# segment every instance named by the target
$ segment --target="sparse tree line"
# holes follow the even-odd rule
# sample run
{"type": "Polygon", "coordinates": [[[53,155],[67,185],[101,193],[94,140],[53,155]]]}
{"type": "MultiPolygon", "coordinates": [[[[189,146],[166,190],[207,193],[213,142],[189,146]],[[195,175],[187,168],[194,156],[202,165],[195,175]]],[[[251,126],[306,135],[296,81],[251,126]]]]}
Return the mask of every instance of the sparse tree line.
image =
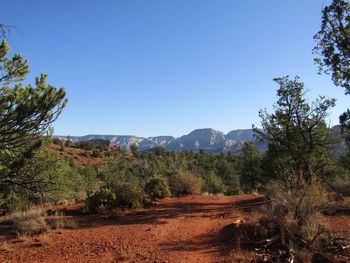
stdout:
{"type": "MultiPolygon", "coordinates": [[[[106,156],[104,164],[81,167],[72,160],[65,160],[50,152],[44,147],[53,142],[50,138],[50,126],[59,115],[66,104],[64,88],[57,89],[46,82],[47,75],[43,74],[37,78],[34,85],[23,86],[22,83],[29,71],[28,62],[19,54],[8,57],[9,46],[6,40],[6,26],[0,26],[0,34],[3,39],[0,46],[0,207],[3,212],[27,208],[31,205],[46,202],[58,202],[64,200],[85,200],[88,210],[94,212],[106,212],[115,208],[132,208],[151,205],[154,200],[172,195],[199,194],[203,193],[228,195],[255,192],[266,194],[269,201],[269,210],[272,220],[278,227],[278,231],[288,252],[320,249],[327,233],[326,226],[319,219],[330,200],[330,193],[335,193],[338,201],[349,192],[350,178],[350,153],[336,157],[332,151],[340,138],[328,128],[326,118],[330,109],[335,106],[335,99],[321,96],[309,104],[305,99],[304,85],[298,77],[292,78],[286,77],[276,78],[278,99],[271,114],[262,109],[259,113],[261,120],[261,128],[255,128],[255,133],[257,138],[268,143],[267,153],[260,153],[253,142],[246,142],[239,157],[229,153],[215,154],[208,154],[202,151],[198,153],[188,151],[180,152],[171,152],[159,147],[148,152],[139,152],[136,146],[132,148],[132,156],[127,156],[122,150],[116,150],[106,156]]],[[[350,3],[342,0],[334,0],[331,4],[324,8],[321,29],[315,36],[316,46],[314,51],[320,71],[331,75],[335,85],[344,88],[349,95],[350,79],[350,3]]],[[[348,146],[350,145],[349,109],[340,118],[344,138],[348,146]]],[[[83,142],[78,147],[105,152],[107,146],[96,142],[83,142]]]]}

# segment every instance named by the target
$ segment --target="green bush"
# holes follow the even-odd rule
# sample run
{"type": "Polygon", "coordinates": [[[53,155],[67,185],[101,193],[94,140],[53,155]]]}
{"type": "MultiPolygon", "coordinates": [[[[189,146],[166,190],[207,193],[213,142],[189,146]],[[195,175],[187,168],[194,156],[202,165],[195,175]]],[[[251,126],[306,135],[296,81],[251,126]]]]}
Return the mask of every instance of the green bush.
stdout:
{"type": "Polygon", "coordinates": [[[33,195],[31,198],[27,196],[19,194],[13,193],[15,192],[9,192],[11,193],[7,193],[0,196],[0,212],[3,213],[10,213],[28,210],[31,206],[33,203],[38,202],[37,197],[36,199],[33,195]]]}
{"type": "Polygon", "coordinates": [[[215,173],[209,173],[209,174],[205,179],[205,185],[204,190],[209,193],[215,194],[224,193],[226,192],[227,188],[224,184],[222,179],[214,174],[215,173]]]}
{"type": "Polygon", "coordinates": [[[152,200],[166,198],[164,197],[170,196],[170,192],[168,184],[165,178],[159,177],[154,177],[147,182],[145,186],[145,191],[149,196],[152,200]]]}
{"type": "Polygon", "coordinates": [[[102,188],[101,190],[90,195],[88,197],[86,200],[86,206],[88,211],[96,213],[103,213],[114,208],[116,204],[116,197],[115,193],[111,190],[107,188],[102,188]]]}
{"type": "Polygon", "coordinates": [[[102,151],[99,149],[93,149],[92,152],[92,156],[96,158],[101,157],[102,157],[102,151]]]}
{"type": "Polygon", "coordinates": [[[240,182],[240,175],[236,173],[230,173],[232,174],[228,174],[224,179],[223,182],[225,186],[226,190],[225,194],[228,195],[232,195],[243,194],[242,188],[240,182]]]}
{"type": "Polygon", "coordinates": [[[114,189],[115,194],[116,196],[116,200],[115,207],[120,208],[125,208],[129,209],[146,206],[150,203],[150,199],[149,198],[141,187],[137,185],[128,182],[124,182],[117,185],[116,189],[114,189]]]}
{"type": "Polygon", "coordinates": [[[142,188],[137,185],[131,184],[133,183],[124,182],[117,185],[112,188],[103,188],[99,191],[92,194],[87,197],[86,202],[86,206],[88,211],[95,213],[103,213],[111,210],[115,208],[121,208],[130,209],[147,206],[151,203],[148,195],[144,192],[142,188]]]}
{"type": "Polygon", "coordinates": [[[198,177],[195,175],[191,173],[186,171],[187,172],[181,172],[174,175],[170,176],[169,181],[172,194],[177,196],[181,195],[196,194],[200,194],[202,190],[202,180],[198,177]]]}

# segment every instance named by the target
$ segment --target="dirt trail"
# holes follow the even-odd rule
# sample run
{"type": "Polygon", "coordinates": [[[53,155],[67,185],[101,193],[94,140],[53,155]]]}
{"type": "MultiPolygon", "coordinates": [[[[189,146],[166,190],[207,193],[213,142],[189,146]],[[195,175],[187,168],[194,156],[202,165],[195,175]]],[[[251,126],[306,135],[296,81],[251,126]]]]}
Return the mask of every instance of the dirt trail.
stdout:
{"type": "Polygon", "coordinates": [[[176,198],[167,198],[158,202],[153,208],[124,212],[120,212],[107,216],[75,215],[79,226],[76,230],[62,230],[50,233],[50,244],[46,246],[35,247],[31,242],[22,242],[13,244],[13,251],[0,251],[0,262],[172,262],[176,263],[187,262],[227,262],[228,253],[225,249],[225,245],[230,234],[224,227],[231,224],[238,207],[245,207],[260,198],[249,194],[241,196],[191,196],[176,198]]]}

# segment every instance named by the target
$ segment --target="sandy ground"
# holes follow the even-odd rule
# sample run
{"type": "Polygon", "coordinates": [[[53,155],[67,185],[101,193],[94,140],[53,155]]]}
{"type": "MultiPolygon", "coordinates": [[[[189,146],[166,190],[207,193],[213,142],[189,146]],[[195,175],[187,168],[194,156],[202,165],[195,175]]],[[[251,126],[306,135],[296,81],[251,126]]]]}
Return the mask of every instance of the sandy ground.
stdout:
{"type": "MultiPolygon", "coordinates": [[[[105,216],[75,214],[71,211],[78,224],[78,228],[73,230],[62,230],[49,232],[49,244],[44,246],[35,246],[35,242],[30,241],[11,243],[10,249],[6,247],[0,253],[0,262],[165,262],[172,262],[176,263],[187,262],[230,262],[229,257],[230,248],[227,244],[232,234],[227,227],[240,213],[237,209],[256,204],[262,198],[254,195],[243,195],[239,196],[191,196],[175,198],[167,198],[158,202],[154,207],[131,211],[121,211],[105,216]]],[[[347,217],[348,223],[350,223],[349,217],[347,217]]]]}

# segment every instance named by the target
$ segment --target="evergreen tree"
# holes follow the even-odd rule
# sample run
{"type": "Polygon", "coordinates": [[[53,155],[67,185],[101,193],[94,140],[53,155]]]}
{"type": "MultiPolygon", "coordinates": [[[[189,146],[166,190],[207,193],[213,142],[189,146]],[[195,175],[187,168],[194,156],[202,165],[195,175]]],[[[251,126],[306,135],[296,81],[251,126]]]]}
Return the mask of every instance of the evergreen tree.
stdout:
{"type": "MultiPolygon", "coordinates": [[[[348,1],[340,0],[333,0],[331,4],[327,6],[323,9],[323,13],[321,27],[320,31],[314,36],[317,44],[313,52],[319,56],[315,60],[319,66],[320,72],[324,72],[331,75],[335,85],[345,88],[345,93],[350,95],[350,4],[348,1]]],[[[339,118],[342,129],[343,136],[347,145],[348,149],[350,149],[350,111],[348,108],[339,118]]],[[[341,157],[340,164],[347,170],[349,170],[350,156],[349,151],[347,154],[341,157]]]]}
{"type": "Polygon", "coordinates": [[[42,182],[37,174],[22,173],[23,169],[43,143],[43,137],[49,134],[51,124],[59,115],[66,104],[64,88],[57,89],[46,83],[46,75],[44,74],[37,78],[34,86],[30,85],[24,86],[21,83],[25,78],[29,70],[28,62],[20,54],[16,54],[9,58],[7,56],[9,48],[7,41],[3,39],[0,45],[0,153],[0,191],[4,193],[22,190],[24,189],[29,192],[38,192],[43,191],[42,182]]]}
{"type": "Polygon", "coordinates": [[[332,79],[335,85],[340,86],[345,88],[347,94],[350,94],[350,4],[348,1],[340,0],[334,0],[331,4],[323,9],[323,16],[320,30],[314,37],[317,43],[314,52],[318,57],[314,60],[319,66],[320,72],[330,73],[332,75],[332,79]]]}
{"type": "Polygon", "coordinates": [[[267,160],[268,160],[270,169],[269,173],[275,178],[287,181],[297,178],[309,181],[314,174],[321,176],[326,174],[325,170],[330,163],[330,155],[334,145],[334,139],[329,128],[326,125],[325,118],[329,109],[335,106],[335,99],[328,99],[322,96],[310,105],[304,100],[304,84],[300,82],[298,76],[293,80],[284,77],[273,80],[280,85],[277,94],[279,98],[275,106],[275,112],[271,114],[267,113],[266,110],[260,110],[259,115],[261,119],[262,130],[258,129],[254,127],[255,134],[261,140],[268,142],[267,160]]]}
{"type": "Polygon", "coordinates": [[[260,182],[261,168],[261,154],[258,150],[254,142],[245,142],[242,151],[240,170],[241,182],[242,187],[243,187],[247,190],[253,190],[257,187],[260,182]]]}

